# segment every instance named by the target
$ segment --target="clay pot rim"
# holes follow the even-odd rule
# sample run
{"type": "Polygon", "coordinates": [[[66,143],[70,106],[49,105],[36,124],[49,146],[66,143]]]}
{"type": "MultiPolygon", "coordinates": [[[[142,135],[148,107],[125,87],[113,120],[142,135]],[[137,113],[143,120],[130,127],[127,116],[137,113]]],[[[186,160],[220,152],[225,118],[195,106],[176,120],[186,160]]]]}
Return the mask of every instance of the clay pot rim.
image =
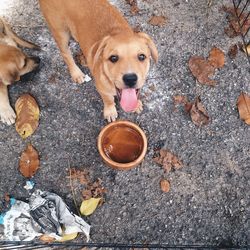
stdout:
{"type": "Polygon", "coordinates": [[[99,153],[106,164],[111,167],[118,170],[128,170],[137,166],[141,163],[144,158],[146,154],[147,148],[147,139],[145,134],[141,128],[136,124],[132,122],[124,120],[121,120],[110,123],[103,128],[99,134],[97,144],[99,153]],[[143,148],[141,153],[139,157],[135,160],[131,162],[127,163],[119,163],[114,161],[106,156],[106,155],[103,151],[102,145],[102,141],[103,137],[107,131],[109,129],[114,126],[120,126],[118,125],[126,126],[132,128],[138,132],[142,138],[143,142],[143,148]]]}

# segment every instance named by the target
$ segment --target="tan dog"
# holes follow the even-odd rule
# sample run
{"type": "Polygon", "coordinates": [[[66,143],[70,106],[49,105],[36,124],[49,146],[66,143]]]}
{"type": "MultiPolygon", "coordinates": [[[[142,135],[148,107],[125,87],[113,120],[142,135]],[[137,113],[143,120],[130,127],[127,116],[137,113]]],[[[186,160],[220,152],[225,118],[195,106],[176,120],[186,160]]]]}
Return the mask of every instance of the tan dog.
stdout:
{"type": "Polygon", "coordinates": [[[9,125],[14,123],[16,115],[14,111],[10,105],[9,100],[7,86],[15,81],[19,80],[21,76],[35,69],[39,64],[40,59],[37,57],[29,57],[24,54],[17,46],[18,45],[29,48],[39,49],[39,46],[21,39],[13,32],[7,23],[0,19],[0,120],[5,123],[9,125]]]}
{"type": "Polygon", "coordinates": [[[40,6],[63,57],[68,67],[73,80],[78,83],[84,82],[85,76],[75,63],[68,46],[70,35],[79,43],[87,62],[89,68],[95,79],[96,87],[104,102],[104,116],[109,122],[114,121],[117,117],[117,112],[115,107],[114,96],[118,94],[122,108],[126,111],[132,111],[141,112],[142,108],[142,103],[138,99],[138,94],[139,90],[143,85],[149,69],[151,55],[156,62],[158,59],[158,53],[155,45],[149,36],[144,33],[135,33],[115,7],[110,4],[107,0],[40,0],[40,6]]]}

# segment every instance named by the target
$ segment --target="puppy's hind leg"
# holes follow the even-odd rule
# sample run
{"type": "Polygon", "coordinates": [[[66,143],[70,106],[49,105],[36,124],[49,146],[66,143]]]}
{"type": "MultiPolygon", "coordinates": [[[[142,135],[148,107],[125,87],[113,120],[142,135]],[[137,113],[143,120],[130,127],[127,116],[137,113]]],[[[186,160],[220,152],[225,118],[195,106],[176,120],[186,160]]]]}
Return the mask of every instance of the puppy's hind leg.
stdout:
{"type": "Polygon", "coordinates": [[[0,119],[2,122],[7,124],[10,125],[14,123],[15,123],[15,121],[16,115],[14,111],[10,105],[9,101],[8,94],[7,86],[4,84],[0,82],[0,119]]]}
{"type": "Polygon", "coordinates": [[[76,64],[74,60],[68,45],[69,43],[70,35],[68,31],[64,30],[60,29],[62,30],[52,30],[53,35],[64,59],[64,60],[68,67],[72,78],[74,82],[79,83],[83,83],[85,79],[85,75],[84,74],[76,64]]]}

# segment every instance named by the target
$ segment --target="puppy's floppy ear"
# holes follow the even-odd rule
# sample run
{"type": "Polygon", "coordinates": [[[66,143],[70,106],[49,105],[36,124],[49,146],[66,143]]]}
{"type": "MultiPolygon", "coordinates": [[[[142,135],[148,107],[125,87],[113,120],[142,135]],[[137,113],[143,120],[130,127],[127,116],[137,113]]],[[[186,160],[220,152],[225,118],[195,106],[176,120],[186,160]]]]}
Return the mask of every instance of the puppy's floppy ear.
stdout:
{"type": "Polygon", "coordinates": [[[94,44],[91,49],[88,58],[89,56],[88,60],[89,59],[88,61],[90,64],[92,68],[94,68],[97,62],[102,55],[103,52],[105,47],[106,47],[108,41],[110,37],[111,36],[107,36],[105,37],[100,41],[94,44]]]}
{"type": "Polygon", "coordinates": [[[138,34],[137,32],[137,35],[145,40],[151,52],[151,55],[153,59],[155,62],[156,64],[158,60],[158,51],[155,44],[151,38],[150,37],[150,36],[143,32],[139,32],[138,34]]]}

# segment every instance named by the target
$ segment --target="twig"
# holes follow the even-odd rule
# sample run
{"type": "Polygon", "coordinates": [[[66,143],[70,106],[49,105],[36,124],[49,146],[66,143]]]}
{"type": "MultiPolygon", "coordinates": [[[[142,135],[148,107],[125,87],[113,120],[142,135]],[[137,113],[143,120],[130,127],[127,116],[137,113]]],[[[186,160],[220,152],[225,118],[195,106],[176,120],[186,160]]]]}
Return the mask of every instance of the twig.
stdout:
{"type": "Polygon", "coordinates": [[[69,162],[68,160],[69,171],[70,177],[70,186],[73,199],[75,207],[79,216],[81,217],[80,211],[79,211],[75,197],[75,192],[74,191],[72,182],[71,169],[69,162]]]}

